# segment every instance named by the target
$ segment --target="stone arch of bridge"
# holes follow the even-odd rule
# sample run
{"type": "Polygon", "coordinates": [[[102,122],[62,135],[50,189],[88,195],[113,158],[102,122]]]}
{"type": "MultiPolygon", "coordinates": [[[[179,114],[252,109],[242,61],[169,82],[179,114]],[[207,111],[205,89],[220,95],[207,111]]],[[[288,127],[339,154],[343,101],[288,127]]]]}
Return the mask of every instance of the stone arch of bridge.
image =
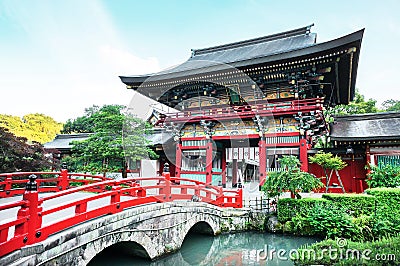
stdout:
{"type": "Polygon", "coordinates": [[[149,255],[146,250],[143,246],[136,242],[130,241],[123,241],[112,245],[102,250],[99,254],[95,255],[89,263],[88,266],[92,266],[96,265],[97,261],[96,260],[100,259],[105,256],[107,257],[112,256],[116,256],[117,254],[121,254],[129,256],[134,256],[144,258],[150,258],[149,255]]]}
{"type": "MultiPolygon", "coordinates": [[[[112,249],[116,247],[123,248],[119,251],[140,257],[153,259],[160,255],[157,245],[157,240],[151,238],[149,232],[145,231],[129,231],[114,232],[108,237],[99,239],[91,242],[85,250],[84,259],[87,265],[97,255],[108,248],[112,249]]],[[[182,245],[183,241],[190,231],[210,235],[216,235],[219,231],[219,224],[216,216],[203,213],[197,213],[185,222],[167,229],[170,231],[169,235],[174,235],[175,247],[179,249],[182,245]]]]}
{"type": "Polygon", "coordinates": [[[190,231],[203,234],[214,235],[218,234],[219,230],[219,224],[215,217],[211,215],[203,214],[198,214],[193,217],[193,218],[189,220],[184,224],[182,229],[181,231],[181,235],[178,239],[180,240],[180,243],[178,243],[178,246],[181,247],[184,240],[190,231]]]}
{"type": "Polygon", "coordinates": [[[146,233],[142,231],[131,232],[117,232],[110,237],[105,239],[101,238],[90,243],[85,250],[84,259],[85,264],[89,263],[99,254],[109,248],[112,249],[119,248],[119,252],[123,252],[140,257],[147,258],[153,258],[158,255],[156,249],[151,244],[152,240],[146,233]]]}

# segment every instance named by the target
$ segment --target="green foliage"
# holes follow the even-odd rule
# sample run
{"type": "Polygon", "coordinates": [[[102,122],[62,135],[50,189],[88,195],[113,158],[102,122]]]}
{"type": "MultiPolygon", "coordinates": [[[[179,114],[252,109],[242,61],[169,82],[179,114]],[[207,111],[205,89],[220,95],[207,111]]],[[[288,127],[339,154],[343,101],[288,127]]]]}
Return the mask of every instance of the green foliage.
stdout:
{"type": "MultiPolygon", "coordinates": [[[[293,216],[291,217],[290,224],[292,229],[291,233],[298,235],[318,236],[330,238],[341,237],[346,237],[350,238],[353,237],[359,239],[362,234],[362,230],[353,222],[353,218],[342,209],[335,206],[329,202],[325,201],[312,201],[308,208],[303,208],[293,216]]],[[[288,221],[283,224],[286,224],[290,221],[288,221]]]]}
{"type": "Polygon", "coordinates": [[[22,119],[16,116],[4,115],[0,115],[0,126],[5,128],[15,135],[19,137],[23,137],[32,142],[45,143],[53,140],[55,136],[59,133],[63,125],[57,122],[52,118],[48,116],[41,114],[31,114],[25,115],[22,119]]]}
{"type": "Polygon", "coordinates": [[[324,194],[322,198],[315,198],[293,199],[286,198],[278,200],[278,221],[285,225],[288,221],[292,222],[292,233],[303,235],[316,235],[333,238],[337,236],[348,237],[348,238],[369,240],[374,238],[373,231],[374,221],[372,216],[375,208],[375,197],[367,195],[353,194],[324,194]]]}
{"type": "Polygon", "coordinates": [[[279,159],[280,164],[286,169],[284,170],[292,170],[297,168],[301,166],[301,164],[299,160],[296,156],[283,156],[283,157],[279,159]]]}
{"type": "Polygon", "coordinates": [[[294,261],[296,265],[378,265],[382,265],[382,261],[376,264],[374,260],[376,254],[394,254],[398,261],[385,261],[386,265],[398,265],[400,253],[400,188],[374,188],[366,191],[368,195],[338,194],[325,194],[321,200],[309,199],[308,205],[304,203],[305,198],[300,200],[288,199],[279,199],[278,204],[278,220],[283,224],[287,232],[304,235],[317,235],[330,238],[319,243],[304,247],[298,250],[299,255],[294,261]],[[332,260],[329,256],[329,252],[322,253],[322,249],[330,250],[335,249],[340,253],[341,247],[345,253],[347,249],[363,251],[367,249],[371,250],[370,260],[355,260],[350,257],[345,258],[338,256],[332,260]],[[338,246],[337,238],[344,238],[349,239],[346,246],[338,246]],[[317,256],[301,256],[310,254],[310,248],[317,256]]]}
{"type": "Polygon", "coordinates": [[[391,99],[383,102],[382,105],[385,111],[389,112],[390,111],[400,111],[400,100],[395,100],[391,99]]]}
{"type": "Polygon", "coordinates": [[[82,133],[93,133],[95,125],[94,120],[94,116],[96,113],[100,111],[100,107],[95,105],[92,105],[94,106],[85,109],[84,114],[84,115],[75,119],[70,119],[65,123],[61,133],[65,134],[82,133]]]}
{"type": "Polygon", "coordinates": [[[400,232],[400,188],[374,188],[366,190],[366,194],[373,195],[376,199],[376,210],[374,216],[374,228],[373,226],[374,235],[379,236],[394,235],[400,232]]]}
{"type": "Polygon", "coordinates": [[[308,215],[305,218],[309,223],[312,229],[312,232],[320,236],[329,238],[333,238],[342,237],[347,238],[358,237],[358,229],[352,221],[352,217],[348,214],[342,209],[334,205],[327,209],[326,206],[316,205],[310,210],[308,215]]]}
{"type": "Polygon", "coordinates": [[[293,260],[296,265],[346,265],[350,266],[355,265],[369,265],[373,266],[378,265],[400,265],[400,236],[393,236],[395,237],[382,238],[376,241],[370,242],[358,242],[347,240],[345,246],[339,245],[340,241],[329,239],[310,245],[303,246],[296,252],[299,256],[293,260]],[[386,258],[391,257],[391,259],[383,260],[376,260],[376,258],[383,258],[383,254],[386,258]],[[363,251],[366,258],[362,258],[363,251]],[[330,249],[332,253],[328,253],[330,249]],[[357,254],[361,255],[359,258],[357,254]],[[358,251],[359,253],[353,251],[358,251]]]}
{"type": "Polygon", "coordinates": [[[343,209],[334,205],[330,202],[315,202],[315,204],[309,208],[304,210],[303,213],[296,213],[291,219],[293,231],[291,233],[299,235],[319,236],[322,237],[331,238],[342,237],[351,239],[366,240],[373,239],[372,226],[373,222],[369,216],[362,216],[355,218],[350,215],[343,209]]]}
{"type": "MultiPolygon", "coordinates": [[[[373,99],[368,99],[366,102],[364,95],[360,94],[357,90],[355,94],[354,100],[347,105],[338,105],[333,108],[330,109],[325,113],[327,117],[331,118],[331,117],[339,115],[365,114],[366,113],[375,113],[379,112],[379,110],[376,106],[377,101],[373,99]]],[[[334,122],[329,119],[330,121],[328,122],[334,122]]]]}
{"type": "Polygon", "coordinates": [[[44,155],[45,153],[42,146],[38,143],[28,144],[26,138],[21,137],[17,137],[6,129],[1,127],[0,128],[0,172],[32,171],[39,171],[49,169],[52,165],[48,159],[44,155]]]}
{"type": "Polygon", "coordinates": [[[322,194],[322,198],[329,200],[334,205],[339,208],[343,209],[349,214],[355,217],[362,215],[370,215],[374,212],[375,206],[375,197],[369,195],[361,194],[338,194],[330,193],[328,194],[322,194]]]}
{"type": "MultiPolygon", "coordinates": [[[[109,172],[122,171],[124,176],[126,176],[125,170],[127,163],[127,159],[138,160],[155,154],[148,146],[148,142],[145,135],[148,126],[145,122],[141,120],[122,113],[124,107],[119,105],[106,105],[100,108],[85,109],[88,116],[83,120],[90,121],[90,128],[86,127],[86,130],[92,130],[93,134],[88,139],[78,142],[73,142],[73,156],[65,160],[69,166],[77,171],[92,172],[109,172]]],[[[77,124],[70,127],[78,128],[77,124]]],[[[84,124],[80,129],[84,130],[84,124]]]]}
{"type": "Polygon", "coordinates": [[[157,159],[157,154],[153,150],[149,148],[150,143],[145,136],[151,133],[152,126],[148,123],[136,117],[130,115],[126,115],[124,121],[123,136],[123,144],[125,152],[125,156],[129,158],[133,161],[136,161],[148,157],[152,159],[157,159]]]}
{"type": "Polygon", "coordinates": [[[308,192],[314,189],[320,188],[324,186],[321,181],[312,174],[299,170],[300,162],[298,158],[294,156],[283,156],[279,161],[286,171],[278,172],[270,172],[263,186],[262,185],[262,190],[266,195],[268,197],[273,197],[280,196],[283,192],[288,191],[296,195],[297,198],[301,198],[299,192],[308,192]]]}
{"type": "Polygon", "coordinates": [[[313,209],[316,205],[329,206],[330,202],[328,200],[319,198],[307,198],[297,199],[287,198],[283,198],[278,200],[277,206],[278,212],[277,211],[278,217],[278,222],[284,223],[291,220],[296,214],[302,216],[307,216],[312,208],[313,209]]]}
{"type": "Polygon", "coordinates": [[[314,156],[309,156],[309,162],[311,163],[315,163],[319,165],[323,168],[325,169],[336,170],[341,170],[348,165],[339,157],[337,155],[335,156],[334,157],[332,153],[326,153],[322,151],[317,152],[314,156]]]}
{"type": "Polygon", "coordinates": [[[400,166],[396,165],[392,165],[386,164],[387,165],[374,166],[370,166],[370,173],[368,173],[368,177],[366,180],[366,182],[370,188],[385,187],[399,187],[400,185],[400,166]]]}
{"type": "Polygon", "coordinates": [[[352,240],[353,239],[361,241],[369,241],[374,239],[378,237],[373,232],[374,223],[375,223],[373,215],[367,215],[361,214],[361,215],[352,219],[352,223],[355,225],[358,230],[357,234],[354,236],[352,236],[352,240]]]}

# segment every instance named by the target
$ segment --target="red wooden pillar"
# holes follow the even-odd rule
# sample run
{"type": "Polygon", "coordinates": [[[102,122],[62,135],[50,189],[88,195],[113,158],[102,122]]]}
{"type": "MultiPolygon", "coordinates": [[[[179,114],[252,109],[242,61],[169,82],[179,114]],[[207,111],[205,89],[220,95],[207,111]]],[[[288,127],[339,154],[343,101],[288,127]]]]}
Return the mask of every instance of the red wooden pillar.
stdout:
{"type": "Polygon", "coordinates": [[[179,140],[176,145],[176,154],[175,171],[175,177],[180,177],[181,173],[182,154],[181,144],[179,140]]]}
{"type": "MultiPolygon", "coordinates": [[[[24,201],[28,202],[27,206],[22,207],[18,212],[17,217],[25,216],[29,216],[28,222],[27,231],[28,235],[27,236],[27,240],[26,244],[33,244],[39,241],[42,234],[39,230],[42,225],[42,218],[41,214],[42,210],[41,203],[39,200],[38,192],[37,189],[38,189],[36,181],[37,177],[33,174],[29,176],[29,180],[26,186],[26,189],[23,196],[24,201]]],[[[19,229],[18,231],[16,227],[16,233],[19,234],[19,229]]]]}
{"type": "Polygon", "coordinates": [[[368,167],[367,170],[367,174],[371,173],[370,172],[371,156],[370,152],[370,148],[369,144],[366,144],[366,162],[368,167]]]}
{"type": "Polygon", "coordinates": [[[66,168],[62,168],[61,171],[60,176],[58,178],[59,181],[58,188],[61,192],[61,190],[65,190],[69,187],[68,174],[68,170],[66,168]]]}
{"type": "Polygon", "coordinates": [[[237,176],[238,166],[237,159],[233,159],[232,162],[232,187],[236,187],[237,183],[237,176]]]}
{"type": "Polygon", "coordinates": [[[264,184],[266,176],[266,144],[264,136],[263,138],[262,136],[258,143],[259,149],[259,173],[260,177],[259,178],[260,186],[262,186],[264,184]]]}
{"type": "Polygon", "coordinates": [[[212,182],[212,169],[213,151],[213,147],[211,139],[209,139],[207,140],[206,149],[206,182],[207,184],[212,182]]]}
{"type": "Polygon", "coordinates": [[[221,159],[222,179],[222,187],[225,188],[226,186],[226,152],[224,148],[223,151],[221,153],[222,158],[221,159]]]}
{"type": "Polygon", "coordinates": [[[307,148],[307,142],[305,138],[301,138],[303,139],[300,139],[300,154],[301,170],[307,172],[308,172],[308,165],[307,148]]]}

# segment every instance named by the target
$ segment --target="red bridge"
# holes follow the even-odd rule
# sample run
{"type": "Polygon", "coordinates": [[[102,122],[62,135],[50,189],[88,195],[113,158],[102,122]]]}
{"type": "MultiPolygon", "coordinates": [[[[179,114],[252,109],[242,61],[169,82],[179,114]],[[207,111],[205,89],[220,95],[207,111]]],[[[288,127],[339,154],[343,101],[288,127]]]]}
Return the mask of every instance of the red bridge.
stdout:
{"type": "Polygon", "coordinates": [[[230,190],[189,179],[170,177],[169,173],[165,173],[161,176],[149,178],[131,178],[119,180],[111,179],[96,175],[69,173],[65,169],[58,172],[32,172],[0,174],[0,198],[10,198],[11,202],[0,205],[0,257],[26,246],[43,241],[51,235],[80,223],[105,215],[115,214],[129,208],[149,203],[159,203],[175,201],[199,201],[222,207],[242,208],[242,189],[230,190]],[[72,210],[69,215],[65,215],[67,209],[72,210]],[[13,196],[24,194],[22,199],[13,196]],[[48,218],[52,221],[46,223],[42,222],[48,218]],[[66,196],[73,199],[64,200],[66,196]],[[103,204],[92,204],[99,201],[103,204]],[[58,199],[58,204],[53,203],[58,199]]]}

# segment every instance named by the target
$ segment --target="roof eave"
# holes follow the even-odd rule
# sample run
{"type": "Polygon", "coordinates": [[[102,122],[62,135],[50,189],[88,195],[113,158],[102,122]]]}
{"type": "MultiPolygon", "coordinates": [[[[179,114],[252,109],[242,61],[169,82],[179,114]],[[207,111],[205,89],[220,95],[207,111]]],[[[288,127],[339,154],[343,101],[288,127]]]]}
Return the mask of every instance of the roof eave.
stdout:
{"type": "Polygon", "coordinates": [[[396,136],[379,136],[361,137],[356,137],[358,136],[352,137],[340,137],[330,136],[332,142],[333,141],[343,142],[354,141],[373,141],[380,140],[378,141],[393,140],[398,140],[400,139],[400,135],[396,136]]]}
{"type": "Polygon", "coordinates": [[[149,73],[149,75],[131,76],[119,76],[119,77],[124,84],[131,87],[131,88],[128,87],[128,89],[137,89],[140,85],[148,79],[151,75],[149,73]]]}

